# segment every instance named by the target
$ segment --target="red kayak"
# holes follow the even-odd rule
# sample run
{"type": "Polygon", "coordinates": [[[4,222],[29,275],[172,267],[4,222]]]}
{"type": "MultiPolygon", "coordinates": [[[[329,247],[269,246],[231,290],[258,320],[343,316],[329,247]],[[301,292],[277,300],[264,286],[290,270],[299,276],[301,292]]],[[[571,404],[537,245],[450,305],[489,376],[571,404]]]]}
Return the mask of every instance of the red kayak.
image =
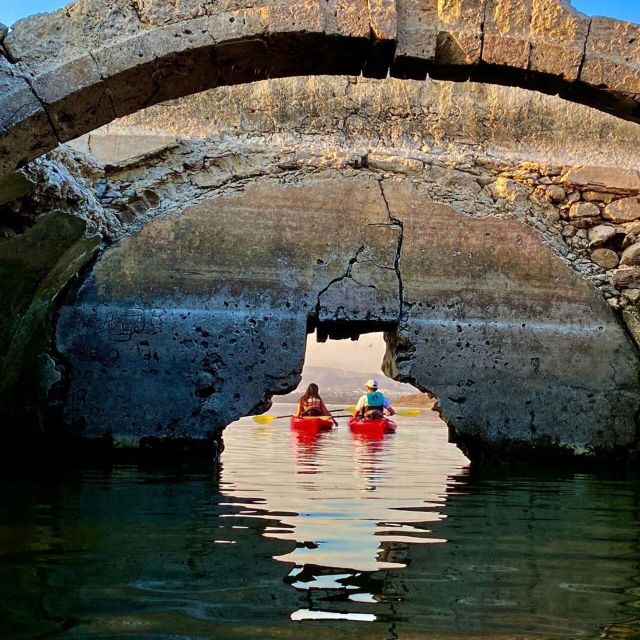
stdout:
{"type": "Polygon", "coordinates": [[[394,433],[397,429],[397,424],[393,421],[385,417],[374,419],[364,419],[364,420],[353,417],[348,419],[348,424],[352,432],[357,433],[362,433],[366,434],[371,433],[394,433]]]}
{"type": "Polygon", "coordinates": [[[291,417],[290,422],[291,427],[295,429],[308,430],[331,430],[333,427],[333,419],[329,416],[309,416],[305,417],[291,417]]]}

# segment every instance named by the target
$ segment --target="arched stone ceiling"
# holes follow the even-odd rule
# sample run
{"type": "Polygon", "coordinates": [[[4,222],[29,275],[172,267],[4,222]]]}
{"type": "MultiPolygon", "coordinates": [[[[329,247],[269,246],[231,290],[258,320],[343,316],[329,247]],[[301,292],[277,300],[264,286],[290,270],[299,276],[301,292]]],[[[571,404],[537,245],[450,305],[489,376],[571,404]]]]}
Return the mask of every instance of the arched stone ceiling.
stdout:
{"type": "Polygon", "coordinates": [[[564,0],[263,0],[258,6],[251,0],[224,0],[216,4],[202,0],[80,0],[66,9],[20,21],[1,42],[6,56],[0,56],[0,175],[67,141],[120,117],[156,103],[214,87],[276,77],[324,74],[343,74],[420,79],[429,76],[446,79],[476,81],[532,88],[604,110],[624,119],[640,121],[640,26],[604,18],[589,18],[576,11],[564,0]]]}

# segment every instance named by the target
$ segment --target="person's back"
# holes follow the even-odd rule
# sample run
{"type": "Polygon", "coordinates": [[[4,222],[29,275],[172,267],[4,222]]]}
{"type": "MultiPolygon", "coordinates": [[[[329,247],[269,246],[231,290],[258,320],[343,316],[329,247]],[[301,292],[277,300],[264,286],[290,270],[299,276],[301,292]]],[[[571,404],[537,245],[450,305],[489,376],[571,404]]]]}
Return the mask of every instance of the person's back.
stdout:
{"type": "Polygon", "coordinates": [[[299,417],[327,416],[331,415],[324,402],[320,396],[318,387],[315,383],[311,383],[304,394],[300,398],[294,416],[299,417]]]}
{"type": "Polygon", "coordinates": [[[383,393],[378,390],[378,382],[374,378],[366,382],[366,392],[360,397],[356,406],[356,411],[354,416],[367,419],[375,419],[383,417],[385,410],[392,416],[395,412],[390,403],[383,393]]]}

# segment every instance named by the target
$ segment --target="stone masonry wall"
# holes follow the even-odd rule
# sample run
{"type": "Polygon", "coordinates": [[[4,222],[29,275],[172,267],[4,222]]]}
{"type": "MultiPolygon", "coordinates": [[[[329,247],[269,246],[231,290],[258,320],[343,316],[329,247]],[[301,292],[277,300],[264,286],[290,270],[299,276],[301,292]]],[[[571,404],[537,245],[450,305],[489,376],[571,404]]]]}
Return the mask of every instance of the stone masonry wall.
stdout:
{"type": "Polygon", "coordinates": [[[53,148],[120,117],[158,103],[212,88],[280,77],[345,74],[423,80],[428,76],[460,81],[471,79],[486,83],[532,88],[612,113],[621,118],[637,121],[640,90],[640,26],[625,22],[580,14],[565,0],[339,0],[266,0],[257,4],[252,0],[175,2],[167,0],[79,0],[56,12],[20,20],[10,31],[0,25],[0,175],[4,175],[53,148]]]}

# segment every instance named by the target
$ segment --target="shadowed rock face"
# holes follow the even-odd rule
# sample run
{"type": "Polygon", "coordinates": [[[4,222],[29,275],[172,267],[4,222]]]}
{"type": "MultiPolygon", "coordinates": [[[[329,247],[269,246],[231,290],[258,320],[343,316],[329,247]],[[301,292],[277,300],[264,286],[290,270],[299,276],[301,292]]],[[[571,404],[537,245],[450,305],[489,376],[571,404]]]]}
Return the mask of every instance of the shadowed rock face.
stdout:
{"type": "Polygon", "coordinates": [[[0,173],[5,173],[63,142],[147,106],[214,87],[277,77],[328,74],[342,74],[423,79],[427,76],[456,80],[475,79],[484,82],[533,88],[607,110],[620,117],[638,121],[640,27],[625,22],[583,16],[563,0],[456,0],[449,2],[406,0],[269,0],[258,5],[242,0],[214,3],[197,0],[185,2],[125,0],[79,0],[65,10],[20,21],[0,42],[7,57],[0,55],[0,173]]]}
{"type": "Polygon", "coordinates": [[[372,330],[390,329],[389,372],[437,394],[456,439],[473,454],[478,442],[497,453],[507,444],[562,446],[575,453],[598,453],[634,446],[634,414],[639,402],[636,350],[598,292],[557,257],[535,232],[520,222],[493,217],[474,219],[437,202],[408,178],[381,178],[366,171],[296,173],[286,179],[264,178],[235,194],[211,196],[177,214],[157,218],[104,253],[76,295],[61,310],[56,344],[70,366],[70,392],[65,414],[89,437],[112,433],[125,442],[151,436],[205,436],[260,405],[269,394],[294,388],[299,379],[307,327],[319,323],[327,333],[344,331],[344,321],[372,330]]]}

